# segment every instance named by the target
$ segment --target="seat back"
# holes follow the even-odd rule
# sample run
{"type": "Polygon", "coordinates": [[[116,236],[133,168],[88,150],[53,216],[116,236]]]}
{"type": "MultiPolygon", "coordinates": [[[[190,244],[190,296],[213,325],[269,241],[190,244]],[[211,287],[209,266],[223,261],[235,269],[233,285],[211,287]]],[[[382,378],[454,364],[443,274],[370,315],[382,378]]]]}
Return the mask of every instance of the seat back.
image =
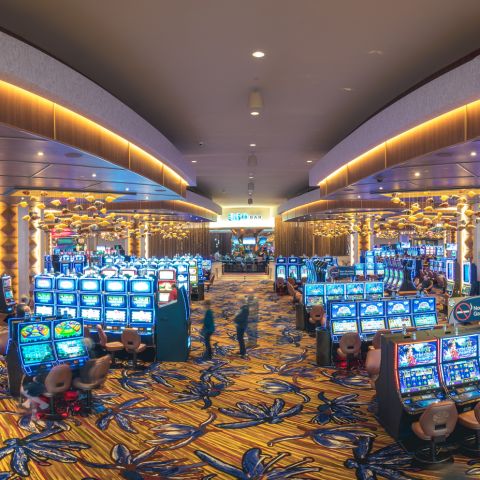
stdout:
{"type": "Polygon", "coordinates": [[[46,392],[50,394],[54,394],[61,393],[66,391],[70,388],[72,377],[72,372],[68,364],[61,364],[63,365],[58,365],[52,368],[45,379],[45,384],[46,392]]]}
{"type": "Polygon", "coordinates": [[[452,433],[456,425],[458,417],[458,413],[454,402],[450,400],[430,404],[419,419],[419,423],[424,433],[433,439],[441,437],[446,438],[452,433]]]}
{"type": "Polygon", "coordinates": [[[0,335],[0,355],[6,355],[6,352],[8,344],[9,337],[8,335],[8,331],[6,331],[1,334],[0,335]]]}
{"type": "Polygon", "coordinates": [[[477,403],[474,408],[474,414],[477,421],[480,425],[480,402],[477,402],[477,403]]]}
{"type": "Polygon", "coordinates": [[[98,338],[99,336],[99,342],[102,347],[105,347],[108,341],[107,336],[105,332],[100,324],[98,324],[96,328],[97,328],[98,338]]]}
{"type": "Polygon", "coordinates": [[[213,285],[215,279],[215,275],[214,272],[211,276],[210,281],[210,285],[213,285]]]}
{"type": "Polygon", "coordinates": [[[375,334],[372,340],[372,345],[374,349],[380,349],[381,347],[381,339],[383,335],[390,333],[390,331],[385,329],[381,329],[383,330],[378,330],[375,334]]]}
{"type": "Polygon", "coordinates": [[[287,282],[287,290],[289,294],[289,295],[294,296],[295,294],[295,292],[292,285],[289,280],[289,282],[287,282]]]}
{"type": "Polygon", "coordinates": [[[86,325],[84,325],[84,330],[83,328],[84,333],[84,337],[87,338],[91,338],[91,335],[90,326],[86,325]]]}
{"type": "Polygon", "coordinates": [[[379,374],[380,370],[381,360],[381,349],[374,349],[368,351],[366,358],[365,367],[368,374],[370,378],[371,378],[379,374]]]}
{"type": "Polygon", "coordinates": [[[315,324],[320,321],[321,327],[325,326],[325,311],[323,306],[321,305],[317,305],[313,306],[310,312],[310,322],[314,324],[315,324]]]}
{"type": "Polygon", "coordinates": [[[339,343],[339,347],[342,352],[346,355],[355,355],[361,352],[361,340],[359,334],[354,332],[348,332],[342,336],[339,343]]]}
{"type": "Polygon", "coordinates": [[[141,342],[141,338],[137,330],[130,328],[126,328],[122,333],[121,337],[121,341],[127,351],[136,350],[139,346],[141,342]]]}
{"type": "Polygon", "coordinates": [[[285,285],[285,283],[284,279],[280,277],[280,278],[277,279],[277,288],[279,289],[283,289],[285,285]]]}
{"type": "Polygon", "coordinates": [[[97,359],[96,358],[94,365],[90,369],[88,376],[88,383],[94,384],[98,386],[102,385],[105,381],[109,371],[111,363],[111,359],[110,355],[106,355],[97,359]]]}

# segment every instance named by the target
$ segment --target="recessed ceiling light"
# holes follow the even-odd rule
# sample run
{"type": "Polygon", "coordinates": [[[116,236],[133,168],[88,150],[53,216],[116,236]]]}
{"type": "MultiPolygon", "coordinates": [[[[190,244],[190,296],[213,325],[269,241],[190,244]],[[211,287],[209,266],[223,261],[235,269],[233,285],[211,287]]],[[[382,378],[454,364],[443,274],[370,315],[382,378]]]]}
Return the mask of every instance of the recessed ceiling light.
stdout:
{"type": "Polygon", "coordinates": [[[263,58],[265,55],[266,54],[262,51],[254,51],[252,54],[253,57],[256,58],[263,58]]]}
{"type": "Polygon", "coordinates": [[[384,52],[381,50],[377,49],[373,49],[367,52],[369,53],[367,54],[372,55],[383,55],[384,52]]]}
{"type": "Polygon", "coordinates": [[[190,162],[194,163],[197,163],[197,160],[193,160],[190,162]]]}
{"type": "Polygon", "coordinates": [[[471,151],[470,154],[470,156],[474,156],[473,157],[477,155],[478,154],[474,151],[471,151]]]}
{"type": "Polygon", "coordinates": [[[254,179],[254,177],[255,176],[251,175],[250,174],[249,179],[254,179]]]}
{"type": "Polygon", "coordinates": [[[357,198],[360,199],[361,197],[361,195],[358,195],[357,198]]]}
{"type": "Polygon", "coordinates": [[[414,173],[415,178],[416,177],[419,177],[420,175],[420,171],[419,173],[418,171],[414,173]]]}
{"type": "Polygon", "coordinates": [[[310,164],[314,161],[311,160],[307,160],[306,163],[310,164]]]}
{"type": "Polygon", "coordinates": [[[149,198],[148,194],[145,198],[147,201],[149,198]]]}
{"type": "Polygon", "coordinates": [[[342,90],[348,92],[354,91],[353,90],[353,88],[351,87],[343,87],[342,90]]]}
{"type": "Polygon", "coordinates": [[[39,156],[44,156],[44,152],[40,151],[38,151],[37,154],[39,156]]]}
{"type": "Polygon", "coordinates": [[[257,116],[261,113],[257,111],[256,111],[252,111],[249,113],[253,116],[257,116]]]}
{"type": "Polygon", "coordinates": [[[383,190],[383,187],[379,187],[379,190],[383,190]]]}
{"type": "Polygon", "coordinates": [[[128,191],[129,191],[129,187],[126,187],[125,190],[128,191]]]}
{"type": "Polygon", "coordinates": [[[252,147],[256,147],[256,144],[255,143],[251,143],[250,146],[250,147],[254,148],[252,147]]]}
{"type": "Polygon", "coordinates": [[[96,173],[92,173],[92,177],[96,178],[95,177],[97,176],[96,173]]]}

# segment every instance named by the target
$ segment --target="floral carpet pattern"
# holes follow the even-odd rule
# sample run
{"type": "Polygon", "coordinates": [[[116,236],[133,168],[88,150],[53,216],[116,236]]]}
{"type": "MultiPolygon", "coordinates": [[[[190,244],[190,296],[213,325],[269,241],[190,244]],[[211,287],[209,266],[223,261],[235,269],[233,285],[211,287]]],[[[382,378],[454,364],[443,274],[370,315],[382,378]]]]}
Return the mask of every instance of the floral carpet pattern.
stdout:
{"type": "MultiPolygon", "coordinates": [[[[204,361],[201,332],[202,304],[198,302],[192,304],[192,350],[188,363],[155,363],[140,371],[129,370],[127,365],[114,370],[103,388],[94,393],[95,412],[88,417],[75,416],[62,421],[34,421],[19,410],[17,402],[4,394],[0,395],[0,479],[143,480],[161,479],[184,480],[235,479],[244,480],[323,479],[384,479],[397,480],[443,478],[440,473],[423,472],[412,467],[412,454],[405,451],[384,432],[372,413],[374,393],[363,371],[350,372],[315,366],[314,339],[295,329],[294,310],[288,297],[278,297],[273,293],[271,281],[247,276],[245,280],[219,280],[207,295],[212,302],[215,315],[214,356],[212,360],[204,361]],[[259,303],[257,328],[250,329],[248,358],[242,359],[238,354],[233,318],[245,296],[254,294],[259,303]]],[[[473,478],[480,475],[478,464],[456,455],[455,473],[473,478]]]]}

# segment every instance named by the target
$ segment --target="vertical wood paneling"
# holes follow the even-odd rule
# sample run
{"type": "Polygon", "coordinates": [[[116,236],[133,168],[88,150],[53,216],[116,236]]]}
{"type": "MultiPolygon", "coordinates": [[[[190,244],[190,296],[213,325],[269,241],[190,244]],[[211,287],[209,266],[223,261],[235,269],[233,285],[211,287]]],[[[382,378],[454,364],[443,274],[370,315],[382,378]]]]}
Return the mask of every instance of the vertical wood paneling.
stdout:
{"type": "Polygon", "coordinates": [[[208,256],[211,254],[210,243],[210,233],[207,223],[192,225],[188,230],[188,237],[182,240],[174,239],[164,239],[158,234],[152,234],[150,241],[150,256],[162,257],[165,256],[172,257],[175,255],[190,254],[194,255],[199,254],[203,256],[208,256]]]}

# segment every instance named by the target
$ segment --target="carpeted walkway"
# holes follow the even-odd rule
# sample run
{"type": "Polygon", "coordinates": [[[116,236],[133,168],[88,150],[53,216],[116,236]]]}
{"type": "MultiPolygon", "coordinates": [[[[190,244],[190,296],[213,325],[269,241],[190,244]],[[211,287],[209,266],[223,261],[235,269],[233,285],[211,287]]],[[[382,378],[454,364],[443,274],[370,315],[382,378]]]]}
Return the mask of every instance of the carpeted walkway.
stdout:
{"type": "MultiPolygon", "coordinates": [[[[439,474],[426,474],[411,468],[411,456],[403,451],[383,431],[370,411],[373,392],[366,377],[359,372],[348,374],[314,366],[314,339],[295,330],[293,309],[287,297],[278,298],[273,294],[271,281],[245,277],[235,281],[219,280],[207,296],[212,299],[216,315],[215,354],[213,361],[203,362],[199,323],[204,308],[198,303],[193,304],[193,347],[190,362],[156,364],[139,373],[123,369],[115,370],[103,389],[95,394],[97,413],[87,418],[75,417],[57,423],[30,422],[30,417],[21,415],[15,402],[6,396],[0,397],[0,473],[0,480],[22,478],[58,480],[127,479],[233,479],[249,480],[316,479],[383,478],[395,480],[441,478],[439,474]],[[232,320],[245,294],[254,291],[259,301],[258,344],[249,350],[249,359],[239,359],[232,320]]],[[[480,469],[457,457],[455,471],[479,475],[480,469]]]]}

